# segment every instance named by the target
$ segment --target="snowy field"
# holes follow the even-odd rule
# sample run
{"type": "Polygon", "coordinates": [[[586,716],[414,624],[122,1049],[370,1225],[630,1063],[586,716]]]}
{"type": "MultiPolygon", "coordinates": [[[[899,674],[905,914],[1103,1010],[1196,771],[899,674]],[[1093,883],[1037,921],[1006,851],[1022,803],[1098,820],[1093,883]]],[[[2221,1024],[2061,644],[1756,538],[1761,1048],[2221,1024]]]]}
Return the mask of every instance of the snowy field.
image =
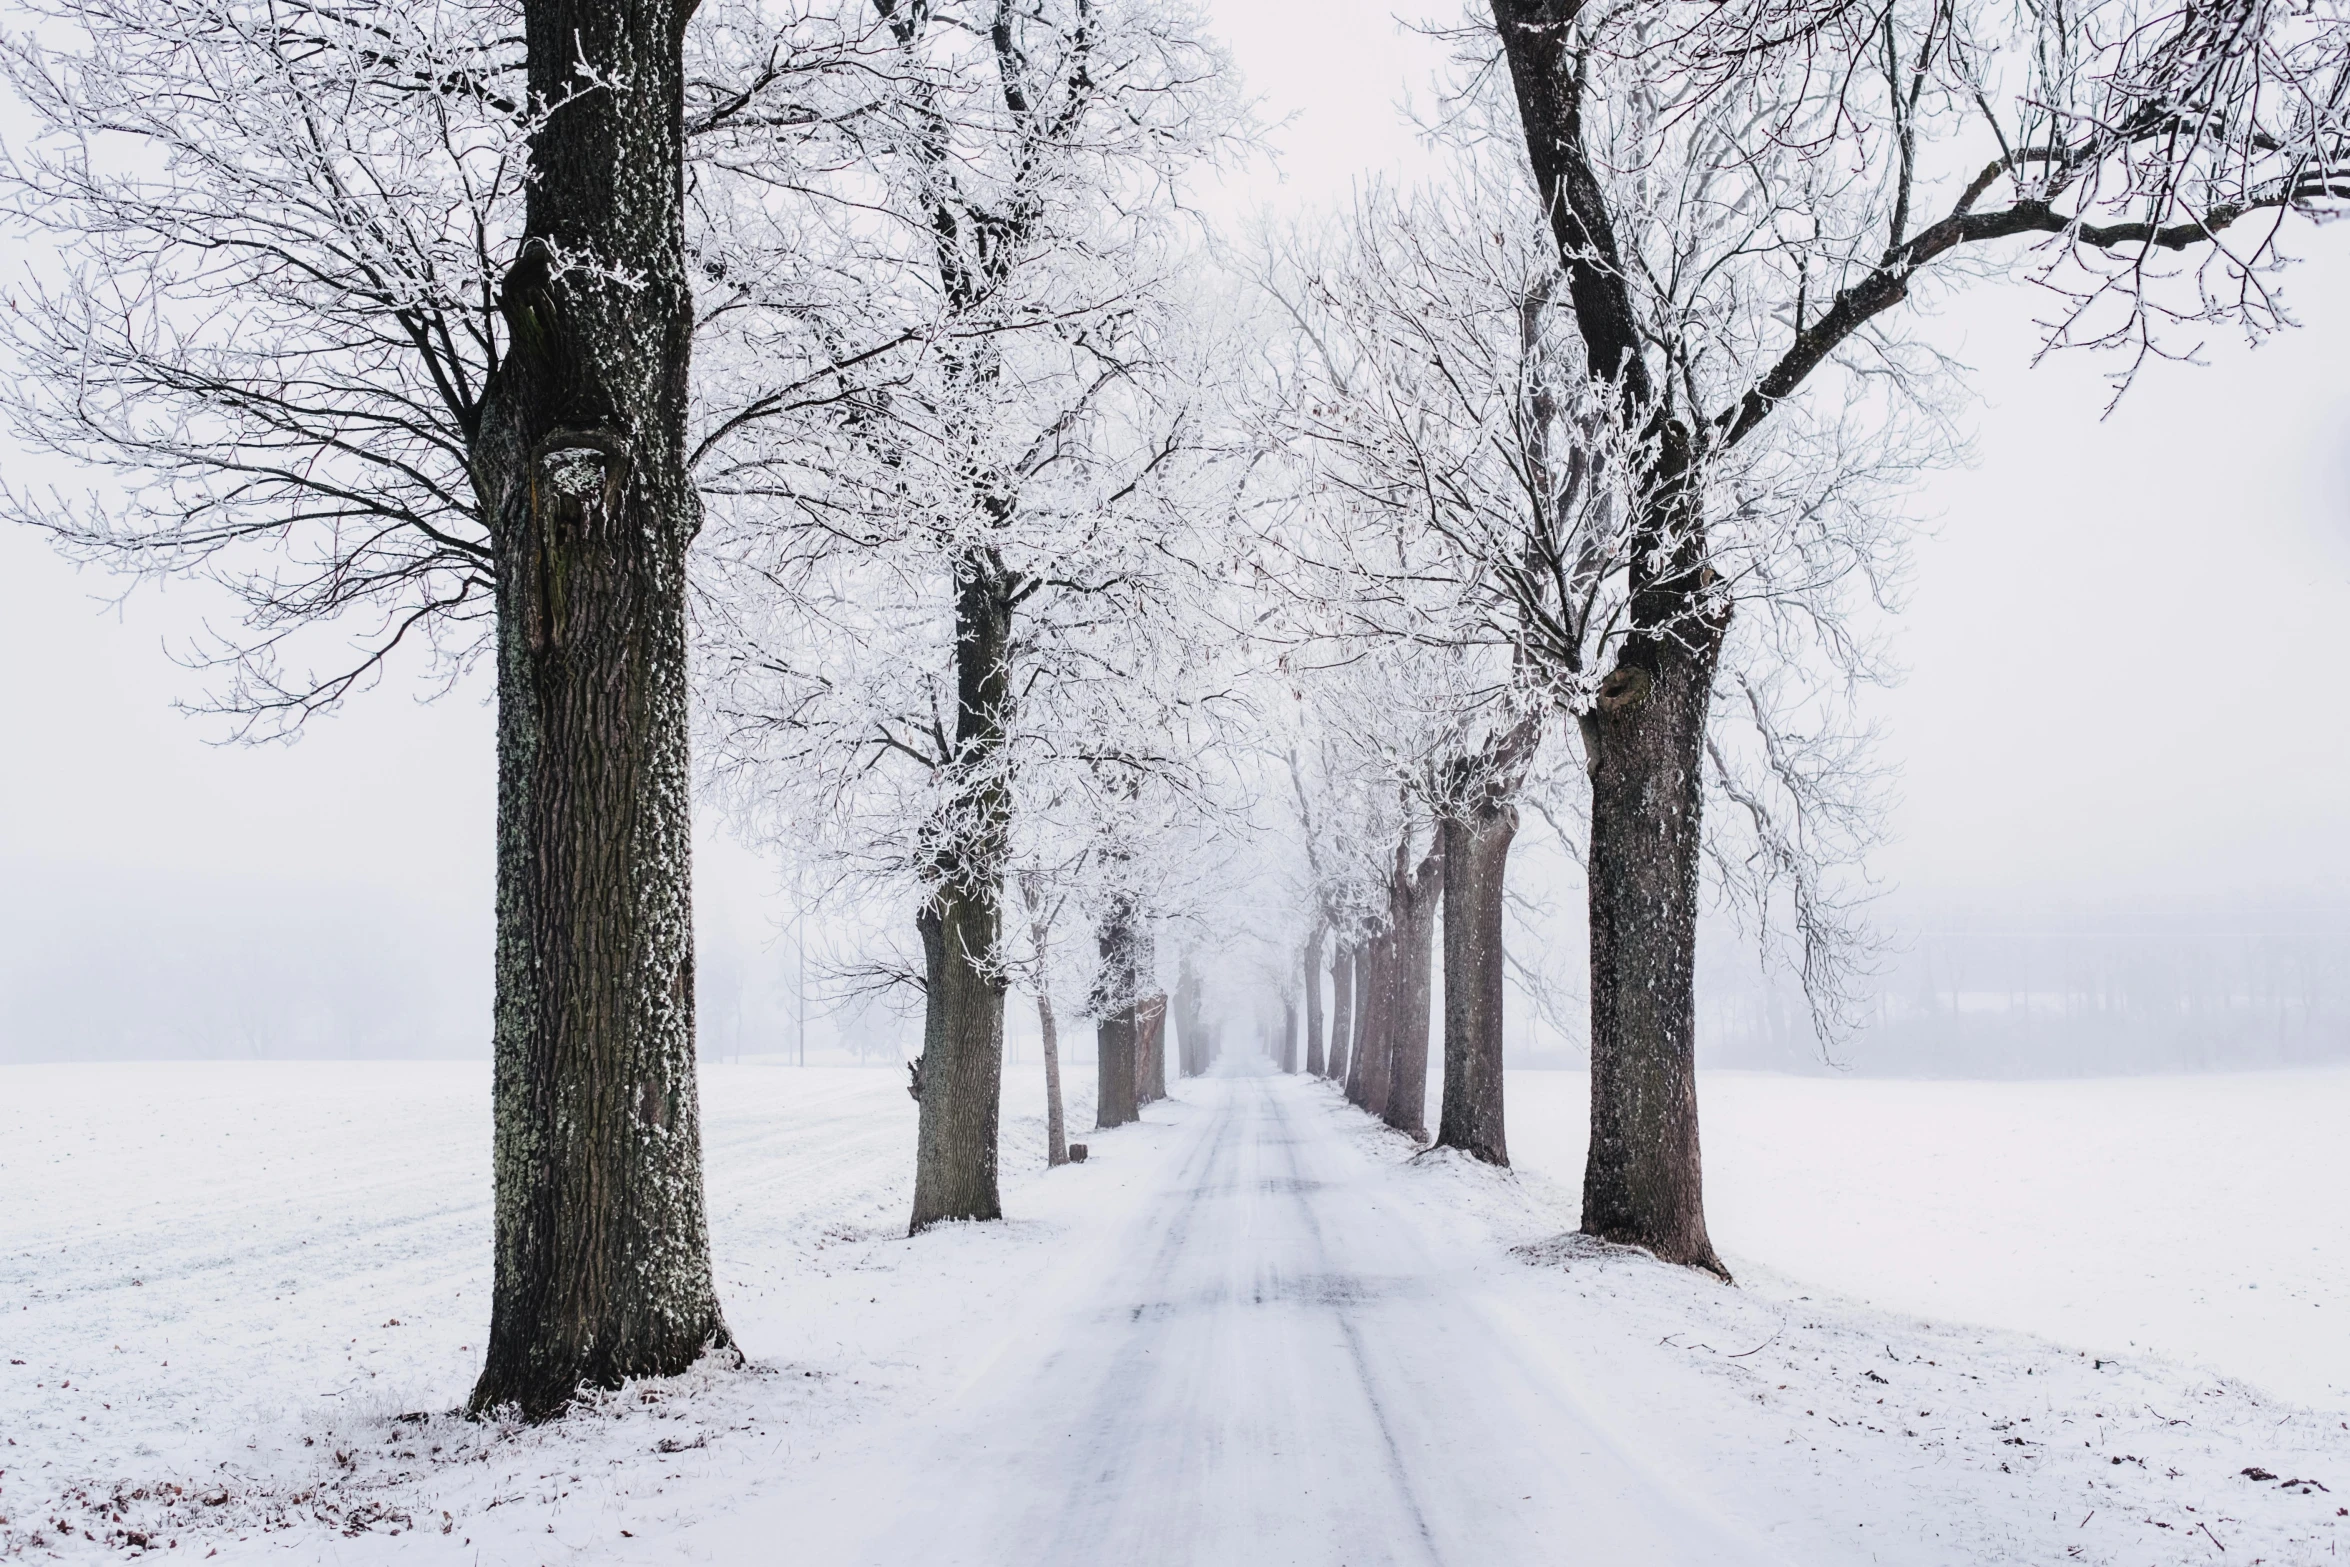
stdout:
{"type": "Polygon", "coordinates": [[[1583,1080],[1565,1073],[1512,1076],[1514,1177],[1414,1152],[1315,1085],[1238,1070],[1187,1085],[1137,1127],[1095,1137],[1089,1164],[1045,1175],[1033,1062],[1013,1077],[1004,1150],[1010,1223],[902,1237],[914,1112],[898,1071],[706,1066],[709,1181],[723,1302],[752,1363],[635,1387],[540,1431],[452,1419],[479,1361],[488,1265],[486,1068],[470,1064],[205,1064],[0,1068],[0,1554],[38,1560],[159,1551],[224,1561],[1231,1562],[2331,1562],[2350,1529],[2350,1352],[2328,1319],[2347,1310],[2350,1072],[1994,1086],[1710,1076],[1703,1085],[1712,1222],[1739,1289],[1561,1238],[1572,1226],[1583,1080]]]}
{"type": "MultiPolygon", "coordinates": [[[[2350,1403],[2350,1069],[2022,1083],[1814,1079],[1743,1073],[1707,1074],[1701,1087],[1709,1222],[1717,1246],[1741,1277],[1799,1280],[1892,1310],[2036,1333],[2108,1356],[2151,1351],[2246,1380],[2280,1396],[2332,1408],[2350,1403]]],[[[1580,1073],[1515,1073],[1510,1080],[1510,1139],[1517,1164],[1578,1187],[1589,1091],[1580,1073]]]]}

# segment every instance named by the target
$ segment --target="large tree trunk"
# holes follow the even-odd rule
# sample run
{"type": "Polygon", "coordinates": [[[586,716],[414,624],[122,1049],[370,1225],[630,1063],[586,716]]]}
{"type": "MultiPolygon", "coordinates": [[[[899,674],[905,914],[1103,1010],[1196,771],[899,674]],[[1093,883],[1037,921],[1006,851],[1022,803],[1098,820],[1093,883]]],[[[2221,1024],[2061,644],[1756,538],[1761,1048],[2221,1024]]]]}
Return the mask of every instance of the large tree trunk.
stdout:
{"type": "Polygon", "coordinates": [[[1166,1050],[1168,997],[1157,989],[1157,962],[1154,931],[1143,919],[1138,905],[1132,920],[1130,981],[1135,998],[1136,1107],[1166,1099],[1166,1050]]]}
{"type": "Polygon", "coordinates": [[[1349,1053],[1353,1030],[1355,983],[1355,948],[1342,943],[1335,951],[1330,968],[1333,996],[1333,1009],[1326,1074],[1330,1079],[1343,1083],[1349,1073],[1349,1053]]]}
{"type": "Polygon", "coordinates": [[[560,1412],[581,1388],[680,1371],[727,1336],[715,1295],[707,1239],[694,1051],[685,560],[700,514],[686,466],[687,376],[693,316],[683,252],[682,0],[527,0],[524,17],[530,88],[537,102],[565,102],[533,133],[524,247],[500,298],[512,346],[486,398],[477,458],[498,501],[495,519],[499,761],[494,1109],[495,1248],[490,1332],[471,1411],[513,1406],[534,1420],[560,1412]],[[583,60],[603,85],[574,97],[583,60]]]}
{"type": "Polygon", "coordinates": [[[1011,718],[1009,648],[1013,614],[1012,583],[992,553],[979,550],[957,562],[956,653],[958,712],[950,797],[943,814],[955,827],[942,837],[930,901],[917,917],[927,962],[924,1049],[914,1068],[914,1092],[919,1104],[916,1179],[910,1234],[943,1220],[991,1220],[1001,1217],[998,1152],[1006,992],[998,965],[1009,796],[996,764],[1011,718]]]}
{"type": "Polygon", "coordinates": [[[1137,1021],[1133,1007],[1128,1006],[1097,1019],[1097,1130],[1128,1124],[1140,1118],[1135,1076],[1137,1021]]]}
{"type": "Polygon", "coordinates": [[[1305,1024],[1306,1030],[1304,1069],[1307,1075],[1321,1077],[1325,1071],[1322,994],[1322,958],[1327,930],[1326,925],[1317,921],[1303,954],[1303,982],[1305,998],[1305,1024]]]}
{"type": "Polygon", "coordinates": [[[1642,647],[1652,665],[1622,665],[1602,683],[1598,707],[1584,722],[1593,785],[1588,881],[1592,1019],[1592,1120],[1583,1196],[1583,1230],[1595,1237],[1644,1247],[1663,1259],[1727,1275],[1710,1242],[1704,1218],[1694,1060],[1694,964],[1700,843],[1701,760],[1718,635],[1694,650],[1660,639],[1642,647]]]}
{"type": "Polygon", "coordinates": [[[1154,1084],[1154,1057],[1163,1043],[1165,1035],[1165,1016],[1163,1008],[1155,1014],[1139,1004],[1136,1011],[1135,1058],[1136,1101],[1138,1109],[1165,1096],[1154,1084]]]}
{"type": "Polygon", "coordinates": [[[1139,1119],[1140,1019],[1138,1006],[1140,985],[1137,912],[1131,896],[1114,896],[1105,911],[1099,937],[1101,968],[1096,988],[1097,1044],[1097,1128],[1114,1128],[1139,1119]]]}
{"type": "Polygon", "coordinates": [[[1388,1125],[1425,1141],[1426,1083],[1431,1033],[1432,949],[1441,887],[1443,838],[1439,833],[1427,857],[1408,880],[1398,880],[1392,1010],[1387,1026],[1389,1064],[1380,1112],[1388,1125]]]}
{"type": "Polygon", "coordinates": [[[927,967],[924,1050],[913,1066],[912,1091],[919,1104],[915,1199],[909,1234],[945,1219],[987,1220],[1001,1217],[997,1154],[1005,992],[979,956],[992,951],[997,929],[995,910],[978,900],[946,889],[917,917],[927,967]]]}
{"type": "Polygon", "coordinates": [[[1392,1082],[1395,1037],[1402,986],[1402,931],[1391,926],[1390,931],[1379,939],[1373,977],[1371,1015],[1374,1025],[1364,1060],[1360,1104],[1373,1116],[1383,1116],[1392,1082]]]}
{"type": "Polygon", "coordinates": [[[1166,1099],[1165,1049],[1168,1015],[1168,1001],[1164,995],[1153,995],[1138,1003],[1136,1010],[1137,1086],[1138,1106],[1166,1099]]]}
{"type": "Polygon", "coordinates": [[[1040,988],[1036,997],[1042,1045],[1047,1101],[1048,1167],[1056,1167],[1068,1162],[1068,1155],[1056,1018],[1049,994],[1040,988]]]}
{"type": "Polygon", "coordinates": [[[1506,982],[1503,923],[1507,857],[1519,821],[1516,807],[1504,803],[1493,809],[1474,809],[1443,821],[1444,855],[1444,1032],[1445,1072],[1437,1142],[1497,1165],[1508,1165],[1504,1118],[1504,1005],[1506,982]]]}
{"type": "Polygon", "coordinates": [[[1354,1038],[1345,1088],[1347,1100],[1362,1108],[1367,1102],[1367,1076],[1371,1071],[1370,1062],[1374,1053],[1384,1056],[1379,1025],[1380,1005],[1384,991],[1383,937],[1376,937],[1365,943],[1356,963],[1356,1012],[1354,1038]]]}
{"type": "Polygon", "coordinates": [[[1356,954],[1354,1035],[1346,1084],[1346,1095],[1352,1103],[1367,1107],[1367,1078],[1375,1074],[1374,1059],[1382,1066],[1385,1058],[1382,1014],[1387,973],[1387,937],[1383,934],[1364,942],[1356,954]]]}
{"type": "Polygon", "coordinates": [[[1454,1147],[1484,1161],[1506,1166],[1504,1078],[1505,966],[1504,925],[1507,860],[1519,820],[1514,801],[1543,736],[1544,720],[1539,713],[1528,715],[1454,768],[1438,830],[1444,862],[1444,1019],[1445,1083],[1436,1145],[1454,1147]]]}
{"type": "Polygon", "coordinates": [[[1282,1038],[1280,1052],[1280,1070],[1287,1075],[1298,1071],[1297,1002],[1294,993],[1285,993],[1283,999],[1282,1038]]]}
{"type": "Polygon", "coordinates": [[[1203,1024],[1200,1008],[1200,984],[1190,953],[1186,951],[1180,961],[1177,984],[1171,1001],[1172,1011],[1170,1022],[1176,1037],[1181,1076],[1196,1076],[1206,1069],[1203,1024]]]}

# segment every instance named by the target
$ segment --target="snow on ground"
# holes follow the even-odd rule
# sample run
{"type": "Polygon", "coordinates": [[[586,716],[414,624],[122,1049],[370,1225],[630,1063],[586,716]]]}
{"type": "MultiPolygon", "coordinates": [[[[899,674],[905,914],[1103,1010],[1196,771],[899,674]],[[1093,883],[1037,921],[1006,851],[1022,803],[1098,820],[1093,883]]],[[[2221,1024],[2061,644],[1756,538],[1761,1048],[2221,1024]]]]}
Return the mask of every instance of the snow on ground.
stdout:
{"type": "Polygon", "coordinates": [[[246,1064],[0,1068],[0,1555],[81,1558],[147,1548],[230,1561],[951,1561],[2220,1563],[2329,1561],[2350,1531],[2350,1417],[2313,1316],[2344,1304],[2340,1114],[2350,1073],[2099,1084],[1923,1085],[1710,1077],[1705,1084],[1711,1205],[1739,1290],[1570,1238],[1580,1078],[1513,1074],[1515,1176],[1414,1151],[1316,1085],[1241,1071],[1186,1085],[1143,1126],[1094,1136],[1092,1162],[1045,1175],[1032,1063],[1012,1078],[1005,1156],[1010,1223],[902,1236],[914,1111],[897,1072],[712,1065],[704,1070],[714,1240],[727,1314],[753,1362],[632,1387],[539,1431],[472,1425],[450,1416],[477,1365],[488,1269],[486,1071],[475,1065],[246,1064]],[[2304,1409],[2178,1360],[2238,1373],[2309,1402],[2304,1409]]]}
{"type": "MultiPolygon", "coordinates": [[[[570,1497],[604,1517],[657,1516],[679,1473],[739,1485],[766,1472],[901,1372],[888,1346],[936,1314],[928,1281],[898,1287],[914,1113],[900,1071],[705,1065],[703,1122],[720,1288],[732,1328],[759,1356],[748,1377],[707,1365],[686,1379],[634,1389],[552,1432],[506,1432],[449,1418],[476,1374],[487,1311],[490,1227],[486,1066],[454,1063],[177,1063],[0,1068],[0,1433],[0,1555],[58,1544],[290,1541],[305,1557],[444,1528],[465,1559],[532,1561],[570,1497]]],[[[1042,1164],[1042,1122],[1012,1099],[1005,1157],[1022,1166],[1042,1164]]]]}
{"type": "MultiPolygon", "coordinates": [[[[1704,1074],[1700,1088],[1710,1231],[1736,1273],[1805,1280],[1851,1298],[1918,1315],[2040,1333],[2102,1355],[2146,1353],[2208,1366],[2284,1397],[2335,1408],[2350,1405],[2350,1069],[2040,1082],[1825,1080],[1746,1073],[1704,1074]]],[[[1509,1078],[1509,1133],[1514,1161],[1578,1189],[1588,1116],[1588,1080],[1581,1074],[1524,1072],[1509,1078]]]]}

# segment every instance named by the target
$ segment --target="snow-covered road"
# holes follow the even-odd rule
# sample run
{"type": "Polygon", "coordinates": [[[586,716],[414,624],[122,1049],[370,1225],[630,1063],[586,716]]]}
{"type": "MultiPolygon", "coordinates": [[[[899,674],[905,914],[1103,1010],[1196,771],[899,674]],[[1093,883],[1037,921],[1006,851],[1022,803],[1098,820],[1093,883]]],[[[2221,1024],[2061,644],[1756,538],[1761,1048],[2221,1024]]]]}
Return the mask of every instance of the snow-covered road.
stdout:
{"type": "MultiPolygon", "coordinates": [[[[2022,1192],[2000,1161],[2074,1133],[2083,1085],[1877,1085],[1707,1078],[1737,1287],[1575,1238],[1574,1160],[1541,1114],[1512,1114],[1516,1172],[1421,1152],[1329,1086],[1233,1061],[1046,1172],[1032,1071],[1007,1081],[1004,1222],[904,1233],[914,1106],[897,1072],[710,1065],[703,1090],[716,1258],[730,1322],[750,1356],[586,1400],[564,1420],[529,1429],[455,1414],[475,1368],[487,1281],[487,1119],[478,1064],[210,1064],[15,1068],[0,1074],[0,1559],[98,1561],[150,1549],[240,1567],[1192,1563],[2330,1564],[2350,1544],[2350,1417],[2121,1344],[1975,1326],[1950,1301],[1994,1298],[1997,1275],[2064,1273],[2144,1315],[2208,1273],[2212,1290],[2294,1282],[2339,1310],[2340,1208],[2325,1199],[2338,1153],[2269,1135],[2344,1080],[2296,1074],[2108,1087],[2106,1160],[2143,1142],[2140,1163],[2022,1192]],[[1795,1245],[1878,1290],[1893,1273],[1871,1264],[1900,1225],[2011,1235],[2010,1256],[1955,1249],[1974,1296],[1905,1274],[1916,1304],[1869,1306],[1777,1264],[1795,1245]],[[2166,1109],[2220,1094],[2246,1107],[2209,1181],[2122,1177],[2179,1155],[2166,1109]],[[2125,1224],[2102,1250],[2033,1216],[2051,1202],[2085,1202],[2125,1224]]],[[[2242,1359],[2232,1333],[2190,1346],[2212,1363],[2242,1359]]],[[[1563,1098],[1513,1075],[1519,1109],[1563,1098]]]]}
{"type": "MultiPolygon", "coordinates": [[[[1340,1130],[1323,1089],[1249,1060],[1186,1088],[1192,1103],[1153,1110],[1171,1135],[1110,1221],[1078,1227],[998,1342],[962,1345],[974,1372],[955,1396],[826,1460],[721,1527],[740,1540],[789,1534],[813,1561],[866,1564],[1329,1563],[1752,1563],[1783,1558],[1719,1517],[1682,1482],[1631,1412],[1600,1401],[1529,1325],[1515,1295],[1531,1272],[1390,1192],[1389,1171],[1340,1130]]],[[[1119,1161],[1129,1134],[1096,1139],[1105,1162],[1119,1161]]]]}

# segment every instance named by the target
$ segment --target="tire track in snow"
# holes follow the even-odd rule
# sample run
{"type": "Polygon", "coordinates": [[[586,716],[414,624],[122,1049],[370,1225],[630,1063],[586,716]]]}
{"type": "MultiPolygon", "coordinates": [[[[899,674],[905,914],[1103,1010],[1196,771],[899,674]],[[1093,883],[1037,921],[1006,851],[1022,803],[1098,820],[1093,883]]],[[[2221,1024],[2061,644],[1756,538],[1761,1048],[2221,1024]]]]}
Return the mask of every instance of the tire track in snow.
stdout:
{"type": "MultiPolygon", "coordinates": [[[[1442,1560],[1435,1535],[1421,1502],[1395,1430],[1375,1382],[1375,1376],[1361,1326],[1342,1299],[1332,1307],[1342,1330],[1361,1391],[1385,1451],[1388,1469],[1415,1531],[1431,1562],[1442,1560]]],[[[1329,1249],[1309,1195],[1329,1188],[1327,1182],[1306,1177],[1299,1152],[1300,1140],[1284,1097],[1263,1088],[1261,1078],[1254,1083],[1284,1134],[1280,1141],[1286,1150],[1290,1181],[1285,1190],[1292,1200],[1299,1225],[1312,1240],[1315,1257],[1324,1278],[1337,1277],[1330,1265],[1329,1249]]]]}
{"type": "Polygon", "coordinates": [[[1480,1294],[1526,1282],[1481,1245],[1424,1220],[1389,1166],[1354,1145],[1325,1089],[1238,1063],[1185,1087],[1173,1121],[1102,1139],[1102,1162],[1057,1185],[1075,1210],[1056,1247],[1061,1266],[1012,1302],[1005,1341],[957,1351],[988,1365],[956,1395],[870,1433],[863,1447],[749,1505],[722,1533],[757,1541],[788,1515],[817,1559],[850,1563],[1218,1564],[1243,1561],[1409,1567],[1576,1561],[1717,1567],[1779,1559],[1720,1523],[1513,1338],[1509,1313],[1484,1310],[1480,1294]],[[1120,1198],[1112,1183],[1125,1170],[1142,1186],[1120,1198]]]}

